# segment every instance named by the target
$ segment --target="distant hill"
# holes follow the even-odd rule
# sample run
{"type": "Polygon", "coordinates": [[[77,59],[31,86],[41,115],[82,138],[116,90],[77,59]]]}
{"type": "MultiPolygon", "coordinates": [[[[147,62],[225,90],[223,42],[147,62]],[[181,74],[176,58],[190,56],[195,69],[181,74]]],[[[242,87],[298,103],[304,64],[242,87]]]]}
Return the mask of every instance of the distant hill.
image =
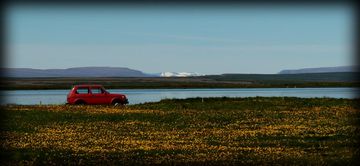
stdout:
{"type": "Polygon", "coordinates": [[[1,69],[5,77],[154,77],[152,76],[144,73],[140,71],[122,67],[75,67],[77,68],[59,69],[43,69],[21,68],[5,68],[1,69]]]}
{"type": "Polygon", "coordinates": [[[224,81],[245,81],[263,83],[271,84],[282,83],[292,83],[315,82],[352,82],[359,81],[359,78],[355,77],[359,74],[356,72],[332,72],[330,73],[310,73],[288,74],[229,74],[215,75],[211,75],[203,76],[203,78],[207,78],[215,80],[224,81]]]}
{"type": "Polygon", "coordinates": [[[294,74],[311,73],[325,73],[342,72],[356,72],[356,66],[340,66],[336,67],[327,67],[311,68],[307,68],[291,70],[283,70],[278,73],[279,74],[294,74]]]}

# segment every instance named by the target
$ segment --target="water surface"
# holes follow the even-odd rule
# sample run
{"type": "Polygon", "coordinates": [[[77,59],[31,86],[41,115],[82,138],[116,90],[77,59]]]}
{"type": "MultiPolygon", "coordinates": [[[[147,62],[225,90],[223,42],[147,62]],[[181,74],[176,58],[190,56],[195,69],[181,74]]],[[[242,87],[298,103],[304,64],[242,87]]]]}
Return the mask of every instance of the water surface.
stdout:
{"type": "MultiPolygon", "coordinates": [[[[348,98],[355,98],[359,91],[359,89],[351,88],[231,88],[221,89],[216,89],[109,89],[109,93],[121,93],[126,95],[129,100],[129,104],[134,104],[159,101],[162,99],[181,98],[198,97],[253,97],[257,96],[272,97],[280,97],[284,96],[309,98],[314,97],[348,98]]],[[[1,95],[5,98],[4,99],[1,104],[22,104],[26,105],[31,104],[62,104],[66,103],[66,96],[69,90],[10,90],[8,91],[2,91],[1,95]]]]}

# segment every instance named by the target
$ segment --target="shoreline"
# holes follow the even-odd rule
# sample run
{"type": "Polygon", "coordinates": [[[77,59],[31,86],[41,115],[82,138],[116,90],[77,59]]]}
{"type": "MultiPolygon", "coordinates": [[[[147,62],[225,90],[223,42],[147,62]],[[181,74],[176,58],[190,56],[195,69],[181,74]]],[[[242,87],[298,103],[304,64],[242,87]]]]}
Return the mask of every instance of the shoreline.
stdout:
{"type": "MultiPolygon", "coordinates": [[[[246,97],[230,97],[224,96],[222,97],[200,97],[178,98],[174,98],[164,99],[157,101],[152,101],[140,103],[132,104],[127,104],[123,106],[117,107],[116,107],[112,105],[92,105],[88,104],[84,105],[85,107],[106,108],[121,108],[132,107],[141,105],[152,104],[158,104],[164,102],[186,101],[201,100],[202,102],[205,100],[254,100],[258,99],[273,100],[343,100],[356,101],[360,100],[360,97],[350,98],[345,98],[323,97],[297,97],[287,96],[281,97],[283,96],[269,97],[262,96],[246,97]]],[[[8,103],[4,104],[0,104],[0,107],[12,107],[16,106],[25,107],[57,107],[61,106],[72,107],[81,107],[81,105],[69,104],[65,103],[57,104],[21,104],[11,103],[8,103]]]]}
{"type": "MultiPolygon", "coordinates": [[[[242,88],[246,89],[253,88],[356,88],[360,87],[358,83],[323,83],[322,85],[312,83],[310,84],[304,84],[282,85],[245,85],[247,86],[241,85],[236,86],[232,85],[211,85],[205,86],[207,85],[195,86],[161,86],[112,86],[101,84],[107,89],[233,89],[242,88]]],[[[72,86],[1,86],[0,91],[9,90],[66,90],[70,90],[72,86]]],[[[98,84],[100,83],[95,83],[98,84]]]]}
{"type": "Polygon", "coordinates": [[[31,90],[54,89],[70,89],[73,85],[84,84],[98,84],[102,85],[107,89],[156,89],[193,88],[277,88],[322,87],[360,87],[360,81],[357,77],[356,73],[311,73],[307,74],[287,74],[289,75],[273,74],[268,75],[260,74],[235,74],[192,77],[54,77],[12,78],[8,77],[3,79],[0,85],[0,90],[31,90]]]}

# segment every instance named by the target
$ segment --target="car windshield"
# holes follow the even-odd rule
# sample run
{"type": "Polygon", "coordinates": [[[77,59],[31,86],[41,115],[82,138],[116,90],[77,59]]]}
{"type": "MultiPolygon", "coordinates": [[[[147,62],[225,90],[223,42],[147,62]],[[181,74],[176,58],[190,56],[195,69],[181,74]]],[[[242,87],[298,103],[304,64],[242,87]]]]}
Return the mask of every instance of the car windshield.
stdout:
{"type": "Polygon", "coordinates": [[[103,92],[104,93],[109,94],[109,92],[103,88],[101,88],[103,92]]]}

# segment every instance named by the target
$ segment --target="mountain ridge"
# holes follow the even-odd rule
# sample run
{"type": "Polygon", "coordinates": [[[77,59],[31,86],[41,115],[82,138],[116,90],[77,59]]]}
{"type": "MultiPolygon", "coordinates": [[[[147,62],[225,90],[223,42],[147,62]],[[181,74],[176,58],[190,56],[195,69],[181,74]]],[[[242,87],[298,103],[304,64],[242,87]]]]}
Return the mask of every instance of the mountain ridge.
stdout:
{"type": "Polygon", "coordinates": [[[151,77],[151,75],[146,74],[141,71],[128,68],[124,67],[71,67],[73,68],[59,69],[44,69],[22,68],[3,68],[1,69],[4,76],[9,77],[151,77]]]}
{"type": "Polygon", "coordinates": [[[343,72],[356,72],[357,66],[353,65],[354,66],[344,66],[326,67],[322,67],[310,68],[292,69],[281,70],[278,74],[296,74],[313,73],[326,73],[343,72]]]}
{"type": "MultiPolygon", "coordinates": [[[[23,77],[27,78],[32,77],[188,77],[205,76],[196,72],[167,72],[155,73],[151,74],[149,73],[145,73],[139,70],[136,70],[125,67],[107,67],[89,66],[87,67],[75,67],[63,69],[44,69],[22,68],[0,68],[1,73],[6,77],[23,77]]],[[[328,73],[351,72],[356,72],[357,66],[338,66],[334,67],[327,67],[309,68],[282,70],[276,74],[295,74],[318,73],[328,73]]],[[[221,75],[229,74],[230,73],[225,73],[221,75]]],[[[234,74],[240,74],[238,73],[231,73],[234,74]]]]}

